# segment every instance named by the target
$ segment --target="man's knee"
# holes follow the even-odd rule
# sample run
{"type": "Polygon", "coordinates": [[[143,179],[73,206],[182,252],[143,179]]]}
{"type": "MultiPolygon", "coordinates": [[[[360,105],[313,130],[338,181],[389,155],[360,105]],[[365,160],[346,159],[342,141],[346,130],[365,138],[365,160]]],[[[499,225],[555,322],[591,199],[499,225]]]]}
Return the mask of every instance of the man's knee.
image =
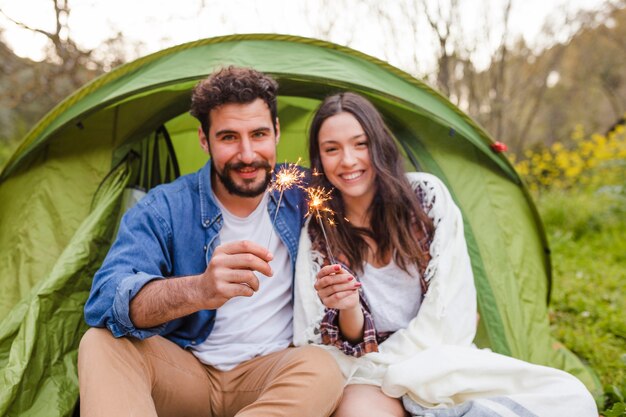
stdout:
{"type": "Polygon", "coordinates": [[[92,363],[96,360],[100,361],[107,357],[110,357],[129,347],[130,342],[124,338],[115,338],[108,329],[100,328],[90,328],[83,336],[80,342],[78,353],[79,368],[81,363],[87,362],[92,363]]]}
{"type": "Polygon", "coordinates": [[[88,353],[95,350],[105,349],[105,346],[109,346],[115,339],[111,333],[107,329],[99,328],[90,328],[86,332],[81,339],[79,347],[79,355],[88,353]]]}

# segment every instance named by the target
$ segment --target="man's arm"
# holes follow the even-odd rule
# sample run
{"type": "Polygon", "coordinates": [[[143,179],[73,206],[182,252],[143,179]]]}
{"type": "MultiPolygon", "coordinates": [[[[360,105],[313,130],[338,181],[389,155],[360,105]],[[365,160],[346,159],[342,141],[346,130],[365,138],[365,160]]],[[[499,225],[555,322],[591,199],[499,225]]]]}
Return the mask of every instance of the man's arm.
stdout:
{"type": "Polygon", "coordinates": [[[253,289],[258,289],[250,259],[262,258],[261,266],[256,259],[256,269],[267,275],[272,274],[265,260],[272,258],[264,247],[248,249],[249,243],[243,243],[219,246],[213,254],[210,264],[203,273],[196,276],[172,277],[173,261],[169,248],[173,245],[170,224],[155,208],[154,195],[149,194],[126,214],[122,220],[116,240],[94,278],[90,294],[85,306],[85,320],[91,327],[107,327],[116,338],[129,335],[141,339],[161,333],[166,323],[175,318],[181,317],[202,309],[211,309],[222,304],[234,295],[252,295],[253,289]],[[239,280],[237,286],[224,284],[239,280]]]}
{"type": "Polygon", "coordinates": [[[169,279],[156,279],[145,285],[130,302],[130,318],[136,328],[151,328],[201,310],[218,308],[231,298],[238,296],[251,297],[259,288],[259,281],[253,271],[257,271],[271,277],[273,273],[269,265],[272,255],[266,248],[249,241],[236,241],[219,246],[215,251],[208,266],[203,274],[169,279]]]}
{"type": "Polygon", "coordinates": [[[115,240],[99,270],[95,273],[89,297],[85,305],[85,320],[91,327],[104,327],[109,329],[115,337],[130,335],[142,339],[159,333],[163,329],[136,329],[129,316],[130,301],[149,283],[170,275],[173,268],[173,260],[167,248],[171,245],[169,225],[154,208],[155,195],[149,193],[146,197],[126,213],[123,217],[115,240]]]}

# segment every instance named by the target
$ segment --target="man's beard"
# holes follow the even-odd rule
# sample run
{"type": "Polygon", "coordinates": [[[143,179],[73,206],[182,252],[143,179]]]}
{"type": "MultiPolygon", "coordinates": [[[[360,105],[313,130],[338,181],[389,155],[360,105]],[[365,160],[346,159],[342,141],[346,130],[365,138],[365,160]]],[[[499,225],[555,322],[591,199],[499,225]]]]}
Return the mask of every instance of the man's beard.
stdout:
{"type": "MultiPolygon", "coordinates": [[[[255,197],[265,192],[271,180],[271,167],[267,161],[256,161],[250,164],[246,164],[241,162],[233,163],[226,163],[222,172],[218,171],[213,163],[212,170],[225,187],[227,191],[231,194],[242,197],[255,197]],[[266,173],[264,181],[252,188],[243,187],[237,184],[232,180],[231,173],[232,170],[238,170],[243,168],[250,168],[263,169],[266,173]]],[[[251,183],[257,179],[253,179],[249,180],[244,180],[244,184],[253,184],[251,183]]]]}

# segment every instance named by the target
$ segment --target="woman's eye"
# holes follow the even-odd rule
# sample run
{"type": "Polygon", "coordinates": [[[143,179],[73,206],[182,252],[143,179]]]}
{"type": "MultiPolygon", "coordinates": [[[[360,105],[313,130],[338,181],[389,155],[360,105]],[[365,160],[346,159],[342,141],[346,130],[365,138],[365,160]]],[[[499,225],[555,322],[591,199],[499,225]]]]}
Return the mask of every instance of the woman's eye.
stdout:
{"type": "Polygon", "coordinates": [[[368,147],[368,142],[366,141],[359,141],[361,142],[357,142],[356,146],[359,148],[363,148],[368,147]]]}
{"type": "Polygon", "coordinates": [[[334,147],[329,147],[324,149],[324,153],[331,153],[336,152],[338,148],[334,147]]]}

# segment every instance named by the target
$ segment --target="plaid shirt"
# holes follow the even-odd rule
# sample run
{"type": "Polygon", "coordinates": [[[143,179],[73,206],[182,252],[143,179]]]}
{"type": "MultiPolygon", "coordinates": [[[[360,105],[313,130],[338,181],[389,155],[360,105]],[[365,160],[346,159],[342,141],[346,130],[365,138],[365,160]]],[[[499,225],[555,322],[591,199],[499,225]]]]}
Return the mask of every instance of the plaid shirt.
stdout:
{"type": "MultiPolygon", "coordinates": [[[[363,340],[357,344],[353,344],[348,341],[343,339],[339,326],[339,310],[327,308],[324,316],[320,325],[320,329],[322,338],[322,343],[328,345],[333,345],[342,350],[345,354],[350,356],[359,357],[368,353],[378,351],[378,344],[382,342],[393,333],[391,332],[377,332],[374,323],[369,307],[363,293],[362,289],[359,289],[359,297],[362,311],[364,316],[363,335],[363,340]]],[[[357,277],[350,269],[343,266],[354,276],[357,277]]]]}
{"type": "MultiPolygon", "coordinates": [[[[353,344],[343,338],[339,326],[339,309],[326,308],[325,314],[319,326],[323,344],[335,346],[349,356],[359,357],[371,352],[378,352],[378,345],[386,340],[394,332],[377,332],[371,312],[361,286],[358,291],[362,311],[364,316],[363,335],[363,340],[357,344],[353,344]]],[[[320,253],[323,257],[322,267],[330,264],[325,241],[322,235],[309,228],[309,234],[312,244],[312,250],[320,253]]],[[[426,247],[429,247],[433,236],[428,236],[425,227],[414,219],[412,226],[418,238],[426,236],[426,247]]],[[[349,268],[347,258],[338,252],[337,261],[358,280],[358,276],[349,268]]],[[[428,285],[424,278],[424,271],[420,269],[420,283],[422,287],[422,298],[426,293],[428,285]]],[[[420,202],[424,202],[424,191],[419,188],[415,190],[420,202]]],[[[424,210],[428,213],[432,207],[433,201],[427,206],[423,203],[424,210]]]]}

